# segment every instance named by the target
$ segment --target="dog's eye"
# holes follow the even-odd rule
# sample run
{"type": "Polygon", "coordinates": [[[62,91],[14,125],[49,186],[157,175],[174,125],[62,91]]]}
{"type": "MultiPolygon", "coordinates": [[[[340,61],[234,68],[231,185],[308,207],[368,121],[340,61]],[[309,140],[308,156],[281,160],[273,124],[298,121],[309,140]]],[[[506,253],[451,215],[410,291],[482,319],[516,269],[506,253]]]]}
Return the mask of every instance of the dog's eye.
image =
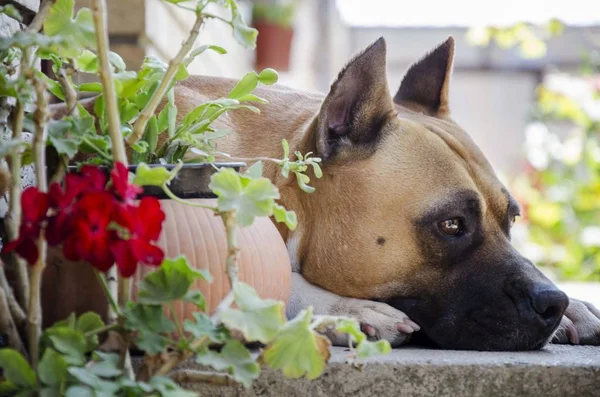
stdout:
{"type": "Polygon", "coordinates": [[[461,219],[457,218],[453,218],[438,223],[438,226],[443,233],[452,236],[460,236],[464,232],[463,223],[461,219]]]}

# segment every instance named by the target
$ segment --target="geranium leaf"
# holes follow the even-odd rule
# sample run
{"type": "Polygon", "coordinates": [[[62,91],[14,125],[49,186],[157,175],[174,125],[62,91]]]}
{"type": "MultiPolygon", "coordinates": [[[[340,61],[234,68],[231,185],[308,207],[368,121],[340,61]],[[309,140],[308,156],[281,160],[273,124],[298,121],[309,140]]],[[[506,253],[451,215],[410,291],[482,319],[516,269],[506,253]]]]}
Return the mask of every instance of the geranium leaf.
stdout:
{"type": "Polygon", "coordinates": [[[282,206],[278,204],[275,204],[273,213],[276,221],[279,222],[284,222],[290,230],[294,230],[297,226],[297,214],[293,211],[288,211],[282,206]]]}
{"type": "Polygon", "coordinates": [[[274,200],[280,197],[278,190],[269,179],[263,177],[256,179],[241,175],[231,168],[221,168],[218,172],[214,173],[211,178],[210,188],[218,197],[218,209],[223,212],[235,210],[236,218],[239,226],[243,227],[251,225],[255,217],[272,215],[275,202],[274,200]]]}
{"type": "Polygon", "coordinates": [[[158,305],[151,305],[134,302],[129,302],[125,312],[125,327],[131,330],[138,330],[159,333],[170,332],[175,330],[175,327],[172,321],[166,317],[162,306],[158,305]]]}
{"type": "Polygon", "coordinates": [[[68,369],[68,364],[64,357],[54,350],[55,349],[47,348],[39,363],[38,370],[38,374],[41,382],[46,385],[51,386],[58,386],[67,380],[68,376],[67,367],[68,369]]]}
{"type": "Polygon", "coordinates": [[[2,147],[0,147],[0,159],[1,159],[15,152],[20,151],[24,147],[31,146],[26,142],[22,140],[10,140],[12,141],[2,143],[2,147]]]}
{"type": "Polygon", "coordinates": [[[216,326],[210,317],[202,313],[193,313],[194,321],[188,320],[184,321],[184,330],[190,333],[196,338],[207,336],[212,342],[222,342],[226,339],[227,335],[226,331],[222,328],[216,326]]]}
{"type": "Polygon", "coordinates": [[[227,371],[234,379],[242,384],[246,387],[249,387],[252,381],[260,376],[260,367],[256,360],[252,358],[250,351],[239,341],[233,340],[228,342],[219,353],[206,349],[197,354],[196,361],[200,364],[210,366],[219,371],[227,371]]]}
{"type": "Polygon", "coordinates": [[[194,282],[199,279],[211,282],[211,277],[207,272],[194,269],[190,267],[184,256],[180,256],[174,259],[165,259],[159,269],[148,274],[138,285],[139,290],[138,295],[139,302],[144,304],[157,305],[183,298],[187,294],[189,289],[194,282]]]}
{"type": "Polygon", "coordinates": [[[286,324],[281,331],[269,345],[265,349],[262,356],[265,363],[269,366],[275,369],[280,369],[286,377],[293,378],[298,378],[305,376],[309,379],[315,379],[321,375],[330,357],[330,343],[327,338],[319,334],[311,328],[312,312],[312,308],[301,312],[295,319],[286,324]]]}
{"type": "Polygon", "coordinates": [[[259,341],[263,343],[267,343],[272,340],[279,331],[285,322],[284,306],[282,302],[269,299],[261,299],[252,287],[242,282],[239,282],[234,285],[234,299],[239,309],[228,308],[221,313],[220,319],[229,329],[233,329],[241,331],[246,341],[259,341]]]}
{"type": "Polygon", "coordinates": [[[176,172],[169,171],[164,167],[150,167],[144,163],[140,163],[137,168],[135,177],[133,183],[139,186],[162,186],[172,180],[176,176],[176,172]]]}
{"type": "Polygon", "coordinates": [[[91,12],[88,8],[83,8],[79,10],[74,20],[73,13],[74,0],[57,0],[52,6],[43,24],[44,32],[47,36],[58,36],[66,39],[65,42],[60,44],[57,49],[60,55],[71,58],[74,58],[80,55],[82,49],[95,47],[95,41],[94,26],[91,12]]]}
{"type": "Polygon", "coordinates": [[[81,365],[85,362],[84,355],[87,350],[87,342],[82,332],[81,331],[65,327],[54,328],[47,330],[47,335],[50,340],[53,347],[58,351],[66,356],[65,358],[70,365],[81,365]]]}
{"type": "Polygon", "coordinates": [[[359,323],[355,320],[349,319],[341,319],[336,328],[337,331],[349,334],[352,339],[356,344],[356,353],[358,358],[366,358],[378,355],[386,354],[391,350],[391,346],[388,341],[382,340],[373,342],[368,340],[365,334],[360,329],[359,323]]]}
{"type": "Polygon", "coordinates": [[[97,347],[99,342],[97,334],[85,336],[86,333],[91,332],[97,330],[101,328],[105,325],[102,319],[98,314],[91,312],[87,312],[78,317],[76,321],[75,328],[84,334],[87,344],[86,351],[91,351],[97,347]]]}
{"type": "Polygon", "coordinates": [[[15,350],[7,348],[0,349],[0,367],[3,371],[3,376],[7,382],[8,381],[20,389],[25,388],[34,388],[36,385],[36,375],[23,356],[15,350]]]}

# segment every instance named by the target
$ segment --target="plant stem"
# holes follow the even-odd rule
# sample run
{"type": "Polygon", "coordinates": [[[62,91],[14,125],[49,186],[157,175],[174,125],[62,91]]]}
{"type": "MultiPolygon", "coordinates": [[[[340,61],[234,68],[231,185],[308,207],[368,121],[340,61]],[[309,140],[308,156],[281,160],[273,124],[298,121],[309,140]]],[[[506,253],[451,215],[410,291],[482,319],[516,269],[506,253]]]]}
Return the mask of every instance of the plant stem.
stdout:
{"type": "Polygon", "coordinates": [[[51,7],[55,2],[57,0],[45,0],[41,4],[37,13],[28,27],[28,32],[38,32],[41,30],[43,22],[47,15],[51,7]]]}
{"type": "Polygon", "coordinates": [[[114,295],[113,295],[106,279],[104,275],[99,272],[94,270],[101,285],[104,291],[110,306],[111,310],[110,312],[114,314],[115,318],[112,320],[116,320],[116,316],[121,315],[121,312],[114,295]]]}
{"type": "Polygon", "coordinates": [[[169,89],[179,67],[191,49],[199,34],[199,31],[205,21],[201,11],[197,11],[196,19],[188,37],[174,58],[170,60],[169,65],[158,87],[154,92],[152,96],[140,114],[134,125],[132,134],[128,137],[127,142],[130,146],[139,140],[143,135],[147,124],[149,120],[155,112],[158,106],[169,89]]]}
{"type": "Polygon", "coordinates": [[[122,137],[120,119],[118,108],[111,67],[108,56],[109,48],[106,18],[106,0],[92,0],[91,7],[95,30],[97,45],[97,52],[99,64],[98,73],[103,89],[108,127],[109,134],[111,139],[113,154],[115,162],[119,161],[127,165],[127,157],[124,143],[122,137]]]}
{"type": "MultiPolygon", "coordinates": [[[[92,10],[92,17],[94,21],[99,65],[98,73],[102,84],[105,103],[106,114],[108,122],[108,128],[112,146],[114,163],[120,162],[127,166],[128,162],[124,143],[122,138],[120,120],[113,80],[112,72],[108,56],[109,49],[106,16],[106,4],[105,0],[92,0],[91,6],[92,10]]],[[[120,303],[129,301],[130,296],[130,284],[122,278],[119,279],[119,286],[116,285],[118,277],[116,267],[113,266],[108,274],[109,278],[110,287],[107,292],[114,298],[116,296],[120,303]]],[[[116,317],[115,313],[109,313],[109,321],[114,321],[116,317]]]]}
{"type": "MultiPolygon", "coordinates": [[[[37,242],[38,254],[38,258],[35,264],[31,268],[29,272],[29,284],[28,329],[28,346],[33,369],[36,371],[39,357],[39,340],[41,333],[41,328],[42,318],[40,297],[41,289],[41,281],[44,270],[46,266],[47,246],[44,229],[43,228],[37,242]]],[[[38,79],[34,79],[33,83],[36,93],[36,108],[33,117],[35,127],[34,131],[33,148],[35,165],[36,183],[37,187],[40,192],[47,192],[46,159],[45,155],[46,147],[46,124],[48,116],[48,103],[46,95],[46,87],[44,83],[38,79]]]]}
{"type": "Polygon", "coordinates": [[[217,211],[217,207],[215,207],[207,205],[201,203],[188,200],[182,199],[178,197],[170,190],[166,184],[165,183],[162,187],[162,188],[166,195],[171,199],[179,203],[190,206],[195,207],[207,209],[213,211],[217,211]]]}
{"type": "Polygon", "coordinates": [[[85,333],[85,338],[99,334],[118,328],[120,326],[117,324],[108,324],[104,326],[85,333]]]}
{"type": "Polygon", "coordinates": [[[13,319],[7,298],[7,291],[0,287],[0,329],[5,333],[8,340],[6,346],[14,349],[25,355],[26,351],[16,326],[13,319]]]}
{"type": "Polygon", "coordinates": [[[159,369],[152,376],[164,376],[168,374],[172,369],[182,362],[186,361],[188,359],[199,349],[206,346],[210,343],[210,339],[206,336],[204,336],[197,339],[191,343],[188,350],[171,355],[159,369]]]}
{"type": "Polygon", "coordinates": [[[215,310],[215,316],[218,318],[221,312],[230,307],[234,300],[234,295],[233,288],[238,279],[239,265],[239,249],[237,241],[237,225],[235,219],[235,211],[220,212],[220,214],[226,229],[228,251],[228,255],[226,261],[226,272],[231,288],[229,292],[219,304],[215,310]]]}
{"type": "Polygon", "coordinates": [[[168,375],[174,381],[178,383],[205,383],[222,386],[230,386],[237,385],[237,383],[229,374],[223,373],[217,373],[205,371],[184,369],[175,371],[168,375]]]}
{"type": "Polygon", "coordinates": [[[175,307],[174,306],[173,302],[169,302],[169,309],[171,318],[174,323],[175,323],[177,331],[181,339],[185,338],[185,336],[182,325],[180,320],[176,315],[175,307]]]}
{"type": "Polygon", "coordinates": [[[0,264],[0,289],[4,291],[11,316],[20,333],[23,332],[23,336],[26,328],[26,324],[27,318],[25,313],[23,309],[16,300],[13,290],[10,285],[5,274],[4,269],[0,264]]]}

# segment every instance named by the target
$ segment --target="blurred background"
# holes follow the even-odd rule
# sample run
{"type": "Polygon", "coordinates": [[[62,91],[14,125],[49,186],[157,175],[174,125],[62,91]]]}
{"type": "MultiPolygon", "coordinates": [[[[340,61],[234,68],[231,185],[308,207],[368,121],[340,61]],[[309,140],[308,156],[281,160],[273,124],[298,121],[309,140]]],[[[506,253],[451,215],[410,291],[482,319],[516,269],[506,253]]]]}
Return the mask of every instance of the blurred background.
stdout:
{"type": "MultiPolygon", "coordinates": [[[[199,44],[218,44],[229,50],[227,56],[209,52],[196,60],[189,69],[192,73],[240,78],[248,70],[272,67],[280,72],[282,83],[301,89],[326,91],[339,70],[352,55],[383,35],[388,43],[388,73],[391,92],[395,92],[407,67],[452,34],[457,41],[450,96],[452,116],[482,148],[501,177],[521,203],[523,212],[513,232],[513,240],[521,251],[539,265],[571,295],[600,303],[600,147],[597,142],[600,135],[600,2],[585,0],[421,1],[380,0],[300,0],[292,1],[240,0],[240,6],[245,16],[260,32],[256,51],[245,50],[237,45],[224,24],[209,22],[200,36],[199,44]]],[[[147,54],[169,60],[189,31],[194,15],[158,0],[109,0],[111,48],[123,57],[129,68],[138,68],[147,54]]]]}

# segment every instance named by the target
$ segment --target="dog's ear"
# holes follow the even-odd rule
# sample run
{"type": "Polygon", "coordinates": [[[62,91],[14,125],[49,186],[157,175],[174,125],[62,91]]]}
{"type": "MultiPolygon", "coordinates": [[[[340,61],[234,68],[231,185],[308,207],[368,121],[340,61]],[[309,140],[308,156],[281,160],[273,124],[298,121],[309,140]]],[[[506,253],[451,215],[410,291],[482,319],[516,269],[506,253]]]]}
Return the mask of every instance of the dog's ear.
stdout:
{"type": "Polygon", "coordinates": [[[317,119],[316,144],[318,155],[325,160],[333,158],[343,159],[358,155],[363,157],[371,153],[380,136],[382,126],[387,118],[395,112],[393,101],[389,92],[386,73],[386,44],[384,38],[380,38],[348,63],[346,67],[340,72],[337,79],[332,85],[329,93],[322,105],[317,119]]]}
{"type": "Polygon", "coordinates": [[[448,96],[449,86],[454,54],[454,41],[453,37],[449,37],[445,42],[441,44],[422,59],[410,67],[403,79],[399,89],[394,98],[394,102],[412,109],[425,112],[432,115],[442,116],[449,114],[448,96]]]}

